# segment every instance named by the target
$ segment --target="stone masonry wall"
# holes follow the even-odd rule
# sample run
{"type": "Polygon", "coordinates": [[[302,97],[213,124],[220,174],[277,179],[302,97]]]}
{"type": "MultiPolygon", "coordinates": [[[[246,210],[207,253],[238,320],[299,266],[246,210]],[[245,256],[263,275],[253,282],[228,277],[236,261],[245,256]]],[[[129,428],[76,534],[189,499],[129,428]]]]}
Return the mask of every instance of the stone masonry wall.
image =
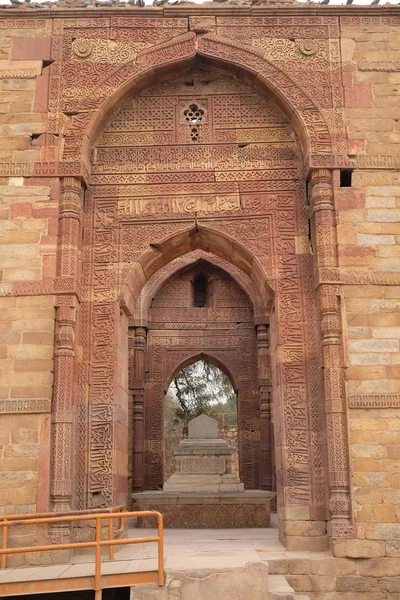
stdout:
{"type": "Polygon", "coordinates": [[[42,58],[39,51],[32,61],[19,60],[16,51],[16,39],[25,38],[39,42],[46,34],[48,22],[43,19],[35,22],[2,19],[0,37],[0,313],[0,514],[48,510],[50,443],[50,407],[52,395],[55,297],[45,294],[46,280],[55,276],[58,217],[57,183],[51,185],[51,180],[22,176],[33,172],[33,166],[41,157],[40,137],[46,130],[47,113],[36,102],[35,92],[38,79],[42,71],[42,58]]]}
{"type": "Polygon", "coordinates": [[[345,91],[345,120],[350,140],[350,146],[357,155],[359,169],[353,173],[352,188],[339,188],[336,196],[338,224],[339,258],[341,271],[351,284],[344,287],[344,299],[347,333],[347,390],[350,408],[350,437],[353,477],[353,497],[357,535],[368,556],[400,556],[400,346],[400,180],[397,170],[400,158],[400,114],[399,91],[400,76],[395,65],[400,51],[398,26],[390,25],[388,19],[367,19],[360,23],[353,19],[342,19],[341,42],[345,91]]]}

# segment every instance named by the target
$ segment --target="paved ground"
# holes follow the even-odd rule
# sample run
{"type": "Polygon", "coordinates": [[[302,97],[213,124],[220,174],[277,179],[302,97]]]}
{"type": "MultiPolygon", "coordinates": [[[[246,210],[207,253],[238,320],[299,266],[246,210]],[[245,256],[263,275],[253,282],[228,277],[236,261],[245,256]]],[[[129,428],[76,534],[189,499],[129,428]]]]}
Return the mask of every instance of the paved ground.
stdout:
{"type": "MultiPolygon", "coordinates": [[[[164,544],[165,570],[191,570],[204,569],[217,570],[241,567],[250,562],[268,561],[268,559],[291,558],[303,558],[311,553],[299,552],[287,552],[279,541],[275,515],[273,514],[271,528],[257,529],[222,529],[202,530],[168,529],[164,530],[164,544]]],[[[0,583],[17,581],[74,577],[93,574],[94,566],[94,550],[76,553],[69,564],[0,570],[0,583]]],[[[115,548],[115,559],[112,563],[104,556],[102,562],[102,574],[138,572],[157,569],[157,543],[140,543],[115,548]]],[[[129,528],[128,533],[129,537],[149,537],[157,534],[156,530],[129,528]]],[[[317,557],[322,558],[324,553],[319,553],[317,557]]]]}

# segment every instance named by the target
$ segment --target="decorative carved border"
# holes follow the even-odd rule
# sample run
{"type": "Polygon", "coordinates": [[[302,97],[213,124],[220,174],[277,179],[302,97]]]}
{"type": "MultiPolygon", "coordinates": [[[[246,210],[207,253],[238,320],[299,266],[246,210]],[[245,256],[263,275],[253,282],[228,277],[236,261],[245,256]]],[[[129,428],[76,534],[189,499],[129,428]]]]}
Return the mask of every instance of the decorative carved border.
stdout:
{"type": "Polygon", "coordinates": [[[352,395],[348,397],[349,408],[400,408],[400,394],[381,394],[377,395],[352,395]]]}
{"type": "Polygon", "coordinates": [[[357,64],[360,71],[372,71],[395,72],[400,70],[400,62],[380,61],[382,62],[376,61],[372,62],[368,61],[361,61],[357,64]]]}
{"type": "Polygon", "coordinates": [[[4,400],[0,400],[0,414],[34,413],[51,413],[51,401],[48,399],[6,399],[4,400]]]}
{"type": "MultiPolygon", "coordinates": [[[[364,169],[387,169],[400,170],[400,156],[384,155],[357,155],[357,167],[364,169]]],[[[397,63],[398,67],[399,68],[395,70],[400,70],[400,63],[397,63]]]]}
{"type": "Polygon", "coordinates": [[[361,272],[354,271],[350,272],[342,272],[340,278],[342,283],[346,285],[400,285],[400,272],[382,271],[370,271],[372,272],[359,271],[361,272]]]}

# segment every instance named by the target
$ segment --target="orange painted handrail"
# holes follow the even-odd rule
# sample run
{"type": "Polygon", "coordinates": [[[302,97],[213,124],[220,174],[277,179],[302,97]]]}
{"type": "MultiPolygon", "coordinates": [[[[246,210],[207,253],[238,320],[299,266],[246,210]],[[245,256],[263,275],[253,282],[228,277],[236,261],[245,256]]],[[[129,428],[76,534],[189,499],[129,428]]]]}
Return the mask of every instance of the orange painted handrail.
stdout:
{"type": "Polygon", "coordinates": [[[94,575],[96,600],[101,600],[101,547],[107,547],[114,549],[114,545],[125,545],[150,542],[158,542],[158,582],[159,586],[164,586],[163,559],[163,519],[162,514],[156,511],[139,511],[129,512],[124,510],[120,512],[114,512],[110,510],[94,514],[88,514],[76,513],[72,515],[47,517],[31,515],[25,515],[23,519],[15,516],[2,516],[0,522],[2,530],[2,547],[0,551],[1,561],[1,568],[6,568],[6,558],[10,554],[84,548],[95,548],[95,571],[94,575]],[[7,548],[8,528],[20,525],[30,525],[64,523],[70,523],[78,521],[89,521],[94,520],[96,525],[94,542],[75,542],[59,544],[51,544],[39,546],[19,547],[7,548]],[[113,519],[121,518],[121,513],[124,518],[156,517],[158,528],[157,536],[138,538],[115,539],[110,532],[110,525],[113,532],[113,519]],[[109,533],[110,540],[101,540],[102,520],[108,519],[109,533]]]}
{"type": "MultiPolygon", "coordinates": [[[[76,511],[53,512],[43,513],[15,514],[13,515],[0,515],[0,522],[5,521],[24,520],[42,518],[59,517],[91,514],[104,513],[119,513],[126,512],[125,506],[120,505],[109,508],[87,509],[76,511]]],[[[8,527],[4,523],[2,535],[2,549],[7,548],[8,534],[8,527]]],[[[112,519],[109,519],[109,539],[113,539],[114,533],[112,519]]],[[[0,568],[6,568],[6,555],[1,555],[0,568]]],[[[114,546],[109,546],[109,559],[114,560],[114,546]]],[[[121,515],[120,520],[120,526],[118,531],[123,531],[125,520],[121,515]]]]}

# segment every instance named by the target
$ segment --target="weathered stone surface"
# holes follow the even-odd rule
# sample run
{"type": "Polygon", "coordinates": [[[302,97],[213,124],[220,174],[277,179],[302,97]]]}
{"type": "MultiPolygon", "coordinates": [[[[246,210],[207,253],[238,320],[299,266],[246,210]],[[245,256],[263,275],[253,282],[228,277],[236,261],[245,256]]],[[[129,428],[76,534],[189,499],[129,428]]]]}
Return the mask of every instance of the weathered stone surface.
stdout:
{"type": "Polygon", "coordinates": [[[218,439],[218,422],[215,420],[204,414],[189,421],[188,428],[188,435],[189,439],[218,439]]]}
{"type": "Polygon", "coordinates": [[[383,541],[361,540],[345,540],[334,544],[333,548],[333,552],[336,557],[363,558],[368,558],[381,557],[385,556],[385,545],[383,541]]]}

